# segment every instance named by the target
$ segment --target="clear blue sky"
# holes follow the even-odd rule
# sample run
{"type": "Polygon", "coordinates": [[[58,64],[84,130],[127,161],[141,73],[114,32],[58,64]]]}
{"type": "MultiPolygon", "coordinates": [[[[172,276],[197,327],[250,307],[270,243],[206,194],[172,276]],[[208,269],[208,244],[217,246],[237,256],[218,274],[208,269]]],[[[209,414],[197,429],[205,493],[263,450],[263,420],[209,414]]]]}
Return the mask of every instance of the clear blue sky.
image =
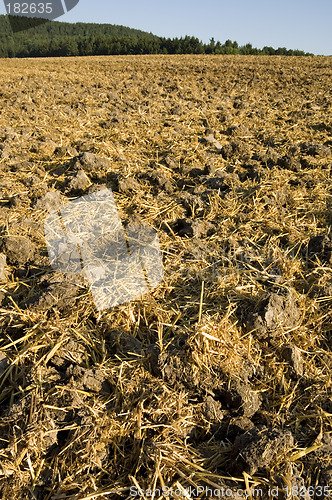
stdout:
{"type": "MultiPolygon", "coordinates": [[[[59,21],[104,23],[119,24],[151,32],[157,35],[169,37],[193,35],[206,42],[212,37],[223,42],[227,39],[237,40],[240,45],[250,42],[255,46],[260,48],[266,45],[275,47],[284,46],[288,48],[299,49],[317,54],[332,55],[332,0],[185,0],[84,0],[80,0],[77,6],[70,12],[58,19],[59,21]]],[[[0,13],[5,13],[3,2],[0,13]]]]}

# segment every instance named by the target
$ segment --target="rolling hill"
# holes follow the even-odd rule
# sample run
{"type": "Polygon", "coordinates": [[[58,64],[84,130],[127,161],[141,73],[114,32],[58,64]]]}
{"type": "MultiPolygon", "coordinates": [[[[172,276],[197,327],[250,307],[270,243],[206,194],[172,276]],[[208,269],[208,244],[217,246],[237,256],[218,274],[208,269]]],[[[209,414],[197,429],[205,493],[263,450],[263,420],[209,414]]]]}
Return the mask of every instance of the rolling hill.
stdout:
{"type": "Polygon", "coordinates": [[[209,54],[296,55],[312,55],[299,50],[288,49],[284,47],[276,49],[272,47],[256,48],[249,43],[240,47],[236,41],[227,40],[223,45],[212,38],[208,44],[204,43],[194,36],[186,36],[179,38],[168,38],[160,37],[150,33],[120,25],[85,23],[69,23],[54,21],[37,20],[40,25],[36,26],[36,19],[14,16],[0,15],[0,57],[39,57],[62,56],[107,55],[150,54],[209,54]],[[29,26],[29,20],[32,27],[21,31],[13,32],[12,27],[15,23],[24,23],[24,27],[29,26]]]}

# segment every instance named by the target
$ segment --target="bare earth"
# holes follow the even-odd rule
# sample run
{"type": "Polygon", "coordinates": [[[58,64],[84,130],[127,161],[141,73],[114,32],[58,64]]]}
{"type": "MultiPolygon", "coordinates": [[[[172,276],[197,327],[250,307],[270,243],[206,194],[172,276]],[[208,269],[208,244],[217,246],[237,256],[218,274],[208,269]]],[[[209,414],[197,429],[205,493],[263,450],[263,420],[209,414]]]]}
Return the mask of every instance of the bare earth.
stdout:
{"type": "Polygon", "coordinates": [[[273,487],[278,490],[277,499],[328,499],[332,489],[331,317],[332,289],[332,196],[331,179],[332,151],[332,66],[330,57],[293,58],[252,56],[132,56],[52,59],[0,60],[0,496],[7,500],[96,499],[167,498],[160,489],[169,487],[171,497],[193,498],[198,487],[206,488],[200,498],[217,498],[217,489],[228,488],[228,498],[243,499],[238,489],[257,488],[267,500],[273,487]],[[123,223],[138,222],[157,229],[163,255],[165,278],[155,290],[133,301],[98,314],[89,290],[79,275],[65,275],[50,268],[42,225],[48,213],[73,199],[106,186],[112,189],[123,223]]]}

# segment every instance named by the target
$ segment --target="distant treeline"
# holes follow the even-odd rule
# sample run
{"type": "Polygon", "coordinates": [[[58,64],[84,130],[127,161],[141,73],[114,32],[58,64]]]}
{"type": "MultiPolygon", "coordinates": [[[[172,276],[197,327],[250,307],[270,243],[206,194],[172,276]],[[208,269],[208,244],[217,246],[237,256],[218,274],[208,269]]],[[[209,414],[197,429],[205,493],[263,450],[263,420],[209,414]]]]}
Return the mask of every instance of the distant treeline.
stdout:
{"type": "Polygon", "coordinates": [[[267,46],[262,49],[255,48],[249,43],[240,47],[236,41],[226,40],[224,44],[212,38],[208,44],[201,42],[197,37],[187,36],[180,38],[166,38],[122,26],[108,24],[76,23],[75,24],[50,21],[20,32],[13,33],[7,16],[0,16],[0,57],[38,57],[111,55],[148,54],[222,54],[307,56],[312,54],[297,50],[288,49],[284,47],[276,49],[267,46]]]}

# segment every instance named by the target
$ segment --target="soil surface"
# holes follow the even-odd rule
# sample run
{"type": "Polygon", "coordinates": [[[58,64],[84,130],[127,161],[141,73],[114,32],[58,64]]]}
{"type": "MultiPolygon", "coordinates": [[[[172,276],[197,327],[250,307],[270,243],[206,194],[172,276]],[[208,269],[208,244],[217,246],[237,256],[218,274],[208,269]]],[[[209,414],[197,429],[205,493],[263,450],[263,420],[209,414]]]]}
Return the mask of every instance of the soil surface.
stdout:
{"type": "Polygon", "coordinates": [[[131,56],[0,61],[0,496],[4,499],[126,499],[132,491],[143,498],[166,498],[162,486],[176,492],[206,487],[200,498],[218,498],[211,490],[226,488],[234,499],[242,498],[238,489],[261,489],[261,498],[270,499],[273,488],[279,499],[329,499],[332,489],[332,405],[331,401],[332,221],[332,118],[331,61],[328,57],[180,56],[131,56]],[[97,312],[85,280],[79,274],[63,274],[50,266],[44,234],[44,222],[49,212],[80,196],[111,187],[123,224],[147,224],[158,232],[165,272],[163,281],[146,295],[103,312],[97,312]]]}

